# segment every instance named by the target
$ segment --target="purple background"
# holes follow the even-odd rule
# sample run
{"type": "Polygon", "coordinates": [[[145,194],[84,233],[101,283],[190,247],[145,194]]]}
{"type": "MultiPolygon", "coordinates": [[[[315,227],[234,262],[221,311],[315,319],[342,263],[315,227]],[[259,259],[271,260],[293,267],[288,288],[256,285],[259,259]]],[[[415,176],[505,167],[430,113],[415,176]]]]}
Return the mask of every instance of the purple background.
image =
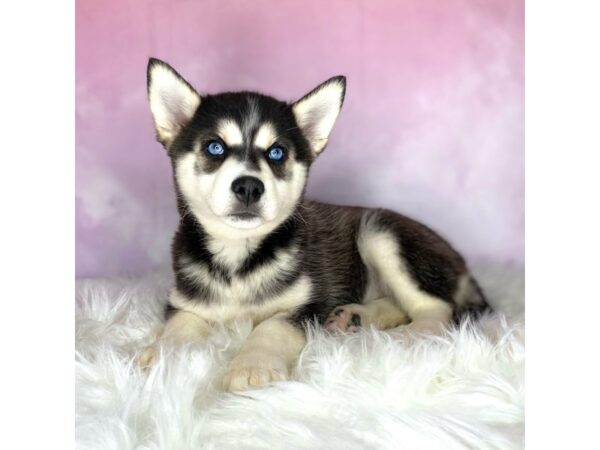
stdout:
{"type": "Polygon", "coordinates": [[[170,62],[200,93],[243,89],[258,90],[288,100],[296,99],[332,75],[345,74],[348,78],[347,99],[327,149],[313,167],[308,191],[309,197],[337,203],[391,207],[422,220],[447,237],[471,259],[523,262],[524,254],[524,187],[523,0],[381,0],[377,1],[321,0],[296,1],[78,0],[76,6],[76,131],[76,275],[89,276],[139,273],[169,264],[169,244],[177,222],[169,162],[163,149],[156,143],[145,92],[145,66],[150,55],[170,62]]]}

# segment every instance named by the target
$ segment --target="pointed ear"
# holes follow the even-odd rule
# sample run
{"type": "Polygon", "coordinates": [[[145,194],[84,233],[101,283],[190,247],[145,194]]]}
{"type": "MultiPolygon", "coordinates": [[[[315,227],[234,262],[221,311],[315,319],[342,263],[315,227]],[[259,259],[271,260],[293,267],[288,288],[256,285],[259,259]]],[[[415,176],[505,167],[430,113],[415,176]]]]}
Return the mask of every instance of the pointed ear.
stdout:
{"type": "Polygon", "coordinates": [[[150,57],[147,69],[147,82],[148,96],[158,140],[166,147],[170,145],[180,131],[192,118],[200,104],[201,98],[188,82],[183,79],[173,68],[164,62],[150,57]]]}
{"type": "Polygon", "coordinates": [[[341,109],[345,92],[346,80],[344,76],[336,76],[326,81],[299,100],[292,105],[292,110],[298,125],[307,139],[314,154],[317,155],[325,148],[330,133],[341,109]]]}

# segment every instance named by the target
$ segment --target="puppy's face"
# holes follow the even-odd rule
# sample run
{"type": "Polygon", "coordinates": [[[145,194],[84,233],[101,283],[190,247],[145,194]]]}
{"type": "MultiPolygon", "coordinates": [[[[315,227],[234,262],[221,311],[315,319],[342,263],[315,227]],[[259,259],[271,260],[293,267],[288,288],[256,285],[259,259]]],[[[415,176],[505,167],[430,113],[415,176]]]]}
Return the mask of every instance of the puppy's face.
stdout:
{"type": "Polygon", "coordinates": [[[201,96],[166,63],[151,58],[148,67],[148,93],[158,139],[165,146],[172,160],[177,188],[185,204],[211,235],[226,238],[234,238],[260,236],[270,232],[292,214],[304,192],[309,167],[316,156],[325,148],[329,134],[339,113],[344,96],[345,82],[344,77],[335,77],[322,84],[295,103],[289,104],[264,95],[246,92],[201,96]]]}

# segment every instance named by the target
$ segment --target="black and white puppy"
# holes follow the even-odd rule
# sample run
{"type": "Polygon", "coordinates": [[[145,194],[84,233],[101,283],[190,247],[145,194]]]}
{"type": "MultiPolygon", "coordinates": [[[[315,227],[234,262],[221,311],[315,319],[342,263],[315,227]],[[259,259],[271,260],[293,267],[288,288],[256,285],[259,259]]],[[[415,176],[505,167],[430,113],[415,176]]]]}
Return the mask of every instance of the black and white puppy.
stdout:
{"type": "Polygon", "coordinates": [[[351,331],[362,325],[383,329],[403,325],[410,331],[438,332],[466,311],[482,311],[488,305],[461,257],[444,239],[422,224],[388,210],[328,205],[305,200],[303,196],[310,166],[324,149],[343,102],[346,78],[340,76],[329,79],[296,102],[286,103],[258,93],[244,92],[201,96],[174,70],[162,61],[150,59],[147,71],[149,101],[158,138],[171,158],[180,222],[171,248],[176,282],[170,297],[166,326],[158,342],[144,351],[140,359],[142,365],[150,364],[161,341],[202,342],[209,334],[213,323],[251,318],[255,327],[238,355],[233,359],[224,379],[225,390],[240,390],[288,378],[291,368],[305,344],[304,324],[315,319],[327,328],[351,331]]]}

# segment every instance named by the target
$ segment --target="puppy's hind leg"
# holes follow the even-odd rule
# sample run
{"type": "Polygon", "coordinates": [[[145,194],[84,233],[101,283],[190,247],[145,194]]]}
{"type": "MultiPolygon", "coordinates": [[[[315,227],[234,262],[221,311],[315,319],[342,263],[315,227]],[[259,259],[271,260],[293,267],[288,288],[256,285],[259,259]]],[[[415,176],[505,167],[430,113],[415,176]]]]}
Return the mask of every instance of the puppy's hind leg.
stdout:
{"type": "Polygon", "coordinates": [[[393,233],[383,230],[371,230],[362,228],[359,246],[362,258],[376,275],[383,291],[388,293],[401,310],[406,312],[411,319],[411,323],[406,326],[407,330],[422,333],[440,334],[447,325],[451,323],[454,309],[453,304],[422,289],[413,277],[401,255],[399,240],[393,233]]]}

